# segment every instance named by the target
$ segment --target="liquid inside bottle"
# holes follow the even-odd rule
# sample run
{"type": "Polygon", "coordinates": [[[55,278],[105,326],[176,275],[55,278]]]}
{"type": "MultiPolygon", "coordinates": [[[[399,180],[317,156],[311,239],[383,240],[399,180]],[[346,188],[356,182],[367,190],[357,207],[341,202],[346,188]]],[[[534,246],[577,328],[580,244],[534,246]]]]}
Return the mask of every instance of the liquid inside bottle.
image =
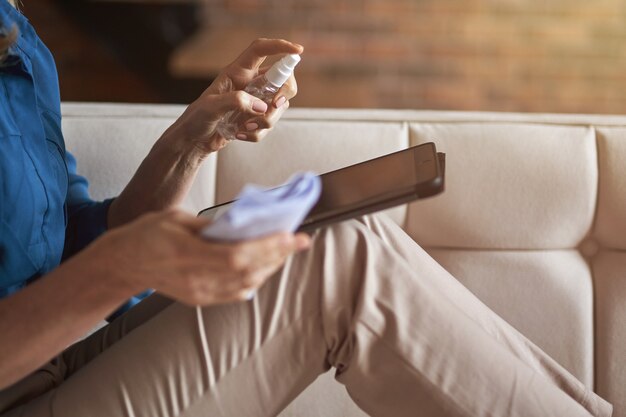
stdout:
{"type": "MultiPolygon", "coordinates": [[[[244,88],[244,91],[262,100],[270,106],[275,95],[282,86],[291,75],[295,67],[300,60],[300,56],[295,54],[286,56],[274,64],[266,73],[255,78],[244,88]]],[[[245,124],[252,116],[237,111],[231,111],[226,113],[218,123],[216,129],[219,134],[228,140],[235,140],[237,132],[245,129],[245,124]]]]}

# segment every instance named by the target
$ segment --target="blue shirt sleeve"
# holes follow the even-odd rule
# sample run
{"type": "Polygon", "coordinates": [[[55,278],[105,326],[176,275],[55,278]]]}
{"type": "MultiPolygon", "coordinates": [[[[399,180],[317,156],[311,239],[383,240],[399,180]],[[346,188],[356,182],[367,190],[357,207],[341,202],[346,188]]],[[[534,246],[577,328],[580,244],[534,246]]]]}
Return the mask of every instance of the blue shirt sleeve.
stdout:
{"type": "Polygon", "coordinates": [[[76,169],[76,159],[67,151],[65,157],[68,173],[68,191],[66,199],[67,221],[64,252],[63,259],[67,259],[81,250],[107,230],[107,220],[108,210],[110,205],[114,199],[108,199],[101,202],[93,201],[90,197],[88,191],[88,181],[83,177],[77,174],[76,169]]]}

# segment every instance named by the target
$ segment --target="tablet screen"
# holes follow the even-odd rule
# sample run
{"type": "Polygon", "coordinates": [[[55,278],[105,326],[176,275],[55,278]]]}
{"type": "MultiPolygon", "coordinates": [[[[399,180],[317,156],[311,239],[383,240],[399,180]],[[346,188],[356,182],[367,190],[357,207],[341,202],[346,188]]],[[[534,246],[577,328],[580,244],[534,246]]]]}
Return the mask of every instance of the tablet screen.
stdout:
{"type": "Polygon", "coordinates": [[[417,181],[414,160],[413,152],[399,152],[393,154],[348,167],[322,175],[322,193],[320,199],[307,218],[307,222],[317,220],[320,216],[325,217],[339,211],[345,211],[373,200],[378,200],[395,194],[400,190],[405,190],[415,185],[417,181]]]}
{"type": "MultiPolygon", "coordinates": [[[[322,193],[319,200],[302,224],[304,228],[346,217],[352,212],[370,212],[378,210],[378,205],[388,207],[441,191],[443,184],[434,182],[442,180],[443,171],[439,169],[439,164],[434,144],[427,143],[324,174],[320,176],[322,183],[322,193]]],[[[229,209],[230,202],[204,210],[199,214],[214,220],[229,209]]]]}

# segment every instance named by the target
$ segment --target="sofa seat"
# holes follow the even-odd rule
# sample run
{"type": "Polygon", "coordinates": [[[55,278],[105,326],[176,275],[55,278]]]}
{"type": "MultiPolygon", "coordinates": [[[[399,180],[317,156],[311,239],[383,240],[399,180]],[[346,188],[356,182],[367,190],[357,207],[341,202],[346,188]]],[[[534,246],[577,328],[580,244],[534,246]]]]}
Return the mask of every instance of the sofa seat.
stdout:
{"type": "MultiPolygon", "coordinates": [[[[277,126],[260,145],[235,141],[217,155],[208,157],[183,207],[193,212],[233,198],[244,184],[251,182],[267,185],[278,185],[296,171],[311,170],[321,173],[432,140],[439,150],[447,153],[446,193],[385,212],[486,304],[541,347],[589,387],[614,404],[616,417],[626,417],[626,397],[621,394],[626,383],[626,163],[626,117],[612,116],[373,110],[290,109],[277,126]]],[[[63,124],[68,149],[78,158],[78,170],[90,180],[92,195],[97,199],[118,195],[156,139],[185,108],[180,106],[64,103],[63,124]]],[[[333,381],[331,372],[322,376],[287,408],[280,416],[363,416],[351,402],[344,388],[333,381]]]]}

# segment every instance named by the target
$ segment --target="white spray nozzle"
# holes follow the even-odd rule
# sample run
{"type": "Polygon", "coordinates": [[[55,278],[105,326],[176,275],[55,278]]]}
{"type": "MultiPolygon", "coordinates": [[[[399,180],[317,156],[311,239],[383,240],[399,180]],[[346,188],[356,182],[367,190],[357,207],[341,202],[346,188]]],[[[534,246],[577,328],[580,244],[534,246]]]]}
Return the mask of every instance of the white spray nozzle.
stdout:
{"type": "Polygon", "coordinates": [[[267,80],[274,85],[278,87],[282,86],[292,74],[295,68],[301,59],[300,55],[296,54],[290,54],[292,55],[287,55],[277,62],[267,71],[266,76],[267,80]]]}

